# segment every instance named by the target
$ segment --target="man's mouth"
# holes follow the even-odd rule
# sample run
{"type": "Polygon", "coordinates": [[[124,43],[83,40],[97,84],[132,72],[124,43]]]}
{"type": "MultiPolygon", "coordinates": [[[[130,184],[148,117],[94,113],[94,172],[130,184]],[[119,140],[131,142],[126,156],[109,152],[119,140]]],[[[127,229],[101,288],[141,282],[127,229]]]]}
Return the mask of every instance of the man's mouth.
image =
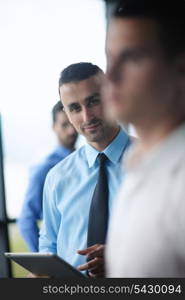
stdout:
{"type": "Polygon", "coordinates": [[[87,126],[85,126],[84,129],[86,131],[92,131],[97,129],[101,124],[100,122],[87,126]]]}

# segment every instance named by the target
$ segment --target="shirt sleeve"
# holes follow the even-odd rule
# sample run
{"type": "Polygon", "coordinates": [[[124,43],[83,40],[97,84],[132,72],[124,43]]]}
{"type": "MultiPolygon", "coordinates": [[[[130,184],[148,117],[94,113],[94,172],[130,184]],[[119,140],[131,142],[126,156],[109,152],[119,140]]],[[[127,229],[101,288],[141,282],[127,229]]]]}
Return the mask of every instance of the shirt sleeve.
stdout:
{"type": "Polygon", "coordinates": [[[39,244],[39,252],[46,252],[57,253],[57,241],[58,233],[61,221],[61,215],[58,209],[56,204],[57,194],[55,187],[55,186],[52,181],[52,172],[50,175],[50,172],[46,178],[46,179],[44,187],[43,196],[43,221],[42,226],[40,231],[39,244]]]}
{"type": "Polygon", "coordinates": [[[28,246],[31,251],[36,252],[38,251],[38,237],[39,231],[37,223],[42,217],[42,203],[43,189],[44,183],[48,170],[42,166],[38,166],[33,168],[32,168],[29,181],[28,187],[25,196],[21,213],[17,223],[21,234],[28,246]]]}

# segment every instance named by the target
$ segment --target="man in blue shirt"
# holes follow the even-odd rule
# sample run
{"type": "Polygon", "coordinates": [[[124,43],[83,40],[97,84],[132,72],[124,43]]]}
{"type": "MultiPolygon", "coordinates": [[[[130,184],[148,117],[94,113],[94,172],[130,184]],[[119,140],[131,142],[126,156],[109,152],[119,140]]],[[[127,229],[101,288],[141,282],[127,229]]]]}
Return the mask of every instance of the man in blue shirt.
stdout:
{"type": "Polygon", "coordinates": [[[21,214],[18,220],[18,226],[21,233],[30,250],[34,252],[38,252],[38,239],[39,235],[38,220],[42,220],[42,206],[43,188],[46,176],[49,170],[62,160],[74,150],[74,146],[77,138],[77,134],[74,128],[69,121],[66,114],[63,110],[63,104],[59,100],[52,109],[53,129],[57,137],[58,141],[58,145],[54,151],[48,156],[39,164],[31,168],[31,172],[29,182],[24,201],[22,209],[21,214]]]}
{"type": "Polygon", "coordinates": [[[43,226],[40,233],[39,246],[40,252],[49,252],[56,253],[75,267],[82,271],[88,271],[89,276],[94,277],[100,277],[104,276],[104,245],[100,244],[96,244],[87,248],[87,236],[88,230],[89,212],[94,190],[97,182],[99,167],[97,157],[99,153],[103,153],[107,156],[106,167],[109,195],[108,206],[109,216],[111,215],[112,207],[115,196],[122,179],[120,162],[122,158],[123,154],[129,143],[129,139],[126,133],[120,128],[116,122],[107,121],[103,110],[100,93],[104,74],[100,68],[90,63],[79,63],[68,66],[61,74],[59,82],[59,93],[66,113],[71,123],[79,133],[86,137],[87,143],[79,149],[74,152],[50,171],[46,179],[44,191],[44,211],[43,226]]]}

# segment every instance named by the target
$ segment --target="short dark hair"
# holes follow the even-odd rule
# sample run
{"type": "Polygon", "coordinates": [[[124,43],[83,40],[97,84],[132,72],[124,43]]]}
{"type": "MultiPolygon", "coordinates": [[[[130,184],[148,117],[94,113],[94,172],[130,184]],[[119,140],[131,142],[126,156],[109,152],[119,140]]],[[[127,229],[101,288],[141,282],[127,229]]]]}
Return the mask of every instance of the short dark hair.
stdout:
{"type": "Polygon", "coordinates": [[[95,75],[99,72],[103,72],[98,66],[88,62],[82,62],[78,63],[72,64],[67,67],[60,73],[59,84],[59,88],[60,88],[62,84],[73,82],[76,82],[90,78],[90,77],[95,75]]]}
{"type": "Polygon", "coordinates": [[[159,31],[161,43],[167,57],[172,58],[181,53],[185,52],[185,0],[179,0],[175,1],[170,0],[166,1],[162,0],[121,0],[116,6],[113,12],[112,17],[140,17],[153,19],[158,24],[160,29],[159,31]]]}
{"type": "Polygon", "coordinates": [[[52,111],[52,120],[54,124],[56,121],[58,111],[59,112],[63,112],[64,110],[63,111],[63,106],[61,102],[62,101],[59,101],[53,106],[52,111]]]}

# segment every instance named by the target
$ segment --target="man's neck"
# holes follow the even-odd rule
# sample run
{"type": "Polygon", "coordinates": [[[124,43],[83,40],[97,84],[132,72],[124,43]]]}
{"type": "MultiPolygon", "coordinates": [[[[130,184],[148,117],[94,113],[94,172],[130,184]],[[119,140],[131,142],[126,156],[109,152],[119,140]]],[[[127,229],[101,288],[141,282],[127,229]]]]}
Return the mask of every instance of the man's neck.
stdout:
{"type": "Polygon", "coordinates": [[[182,118],[170,119],[168,119],[159,121],[159,120],[150,124],[150,122],[146,123],[137,126],[137,124],[135,127],[137,132],[140,139],[140,144],[139,142],[138,146],[142,152],[147,152],[162,141],[163,140],[174,130],[183,123],[185,122],[185,117],[182,118]]]}
{"type": "Polygon", "coordinates": [[[59,144],[61,148],[62,147],[63,147],[69,150],[70,151],[74,151],[75,150],[75,146],[73,145],[65,145],[65,144],[60,142],[59,144]]]}

